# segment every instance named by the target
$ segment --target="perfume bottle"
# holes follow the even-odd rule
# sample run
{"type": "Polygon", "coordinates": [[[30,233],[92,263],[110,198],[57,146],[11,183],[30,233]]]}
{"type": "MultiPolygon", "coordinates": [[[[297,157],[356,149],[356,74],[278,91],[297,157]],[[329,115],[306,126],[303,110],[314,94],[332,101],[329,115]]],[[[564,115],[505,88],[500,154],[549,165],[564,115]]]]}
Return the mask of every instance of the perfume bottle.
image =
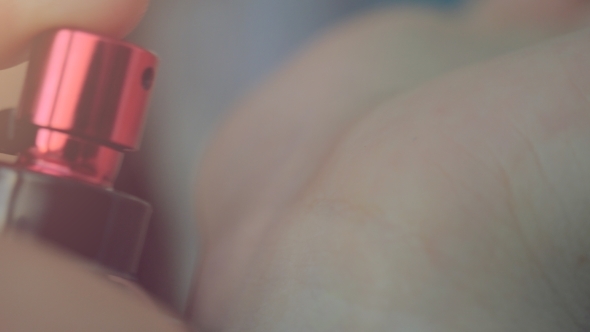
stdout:
{"type": "Polygon", "coordinates": [[[125,152],[138,150],[145,117],[145,111],[151,91],[157,67],[157,57],[150,52],[129,43],[74,29],[58,29],[44,33],[36,39],[33,45],[27,74],[20,103],[16,109],[0,111],[0,153],[14,156],[14,162],[0,163],[0,229],[10,229],[25,233],[93,262],[116,280],[134,280],[139,261],[151,211],[150,205],[145,201],[112,189],[125,152]]]}

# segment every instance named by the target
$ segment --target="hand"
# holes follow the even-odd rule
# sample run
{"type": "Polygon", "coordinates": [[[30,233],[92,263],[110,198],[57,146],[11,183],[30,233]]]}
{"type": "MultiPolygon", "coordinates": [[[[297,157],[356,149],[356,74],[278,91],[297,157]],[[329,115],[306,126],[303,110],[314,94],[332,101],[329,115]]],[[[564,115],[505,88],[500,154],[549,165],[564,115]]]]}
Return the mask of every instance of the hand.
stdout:
{"type": "MultiPolygon", "coordinates": [[[[575,0],[559,2],[565,9],[534,12],[529,16],[503,15],[519,9],[474,10],[464,18],[446,18],[430,13],[383,13],[368,16],[338,29],[323,38],[240,106],[218,135],[202,168],[198,199],[205,253],[197,288],[193,321],[208,330],[275,331],[279,330],[424,331],[577,331],[588,326],[584,315],[589,253],[585,232],[588,154],[583,144],[588,143],[585,91],[589,32],[581,32],[487,62],[456,70],[463,65],[474,63],[557,33],[563,15],[582,13],[575,0]],[[540,24],[535,18],[546,12],[556,20],[542,21],[549,33],[534,36],[515,33],[540,24]],[[504,31],[492,22],[515,23],[504,31]],[[432,78],[453,71],[427,84],[432,78]]],[[[16,331],[113,330],[131,331],[174,330],[167,319],[88,274],[80,263],[16,238],[0,239],[0,325],[0,330],[16,331]]],[[[129,10],[120,22],[133,22],[142,4],[127,2],[129,10]]],[[[110,14],[119,1],[91,2],[110,14]]],[[[62,17],[53,23],[67,26],[69,17],[81,15],[79,11],[62,17]]],[[[93,30],[111,31],[101,25],[113,21],[102,19],[93,30]]],[[[16,51],[5,52],[3,58],[15,58],[16,51]]],[[[82,28],[89,23],[79,17],[82,28]]]]}
{"type": "MultiPolygon", "coordinates": [[[[171,318],[127,293],[123,292],[114,284],[88,270],[83,262],[63,255],[30,240],[10,234],[0,235],[0,332],[103,331],[179,331],[184,329],[171,318]]],[[[22,58],[30,38],[49,28],[61,26],[78,27],[117,37],[123,36],[134,26],[144,12],[147,0],[50,0],[46,1],[28,0],[0,0],[0,67],[15,63],[22,58]]]]}
{"type": "Polygon", "coordinates": [[[218,133],[202,167],[198,193],[199,220],[205,244],[192,319],[209,331],[589,331],[590,263],[590,107],[590,29],[545,40],[582,26],[589,5],[578,1],[482,1],[461,15],[447,17],[425,12],[382,11],[346,24],[320,39],[239,106],[218,133]]]}

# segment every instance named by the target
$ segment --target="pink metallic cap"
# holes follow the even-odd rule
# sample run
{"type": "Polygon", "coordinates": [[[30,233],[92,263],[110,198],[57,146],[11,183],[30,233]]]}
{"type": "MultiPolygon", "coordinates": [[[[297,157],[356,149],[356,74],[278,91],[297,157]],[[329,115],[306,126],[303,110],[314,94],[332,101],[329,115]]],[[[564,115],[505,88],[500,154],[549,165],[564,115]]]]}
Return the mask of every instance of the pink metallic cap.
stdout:
{"type": "Polygon", "coordinates": [[[62,132],[121,151],[138,150],[142,134],[146,108],[151,90],[157,65],[157,57],[150,52],[129,43],[82,31],[67,29],[59,29],[42,34],[34,44],[28,72],[18,112],[18,118],[39,127],[62,132]]]}

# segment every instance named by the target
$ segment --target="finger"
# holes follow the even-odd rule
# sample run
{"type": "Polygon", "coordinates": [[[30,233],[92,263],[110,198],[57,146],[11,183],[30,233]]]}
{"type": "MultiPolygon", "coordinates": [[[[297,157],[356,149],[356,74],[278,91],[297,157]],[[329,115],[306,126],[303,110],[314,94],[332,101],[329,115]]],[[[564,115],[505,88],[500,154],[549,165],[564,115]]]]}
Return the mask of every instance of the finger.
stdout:
{"type": "Polygon", "coordinates": [[[22,332],[95,331],[184,331],[183,326],[165,314],[156,310],[151,306],[124,292],[101,276],[88,271],[86,264],[64,256],[51,249],[20,236],[4,234],[0,236],[0,331],[22,332]]]}
{"type": "Polygon", "coordinates": [[[0,69],[13,65],[22,60],[27,45],[32,38],[47,29],[59,27],[69,27],[89,30],[111,36],[120,37],[129,32],[138,22],[145,11],[148,0],[47,0],[43,1],[31,0],[0,0],[0,69]]]}

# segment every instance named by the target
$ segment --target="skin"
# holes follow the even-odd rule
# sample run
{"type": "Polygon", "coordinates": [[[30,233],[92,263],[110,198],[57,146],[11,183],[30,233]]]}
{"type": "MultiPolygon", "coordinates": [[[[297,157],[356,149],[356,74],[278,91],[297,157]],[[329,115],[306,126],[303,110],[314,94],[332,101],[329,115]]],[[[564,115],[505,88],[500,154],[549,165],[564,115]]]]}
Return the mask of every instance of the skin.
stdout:
{"type": "MultiPolygon", "coordinates": [[[[493,0],[476,2],[452,16],[421,10],[381,10],[336,27],[316,40],[252,94],[242,100],[217,133],[200,169],[197,205],[204,247],[189,320],[203,331],[583,331],[590,329],[590,239],[590,118],[588,96],[590,92],[590,30],[584,29],[589,3],[575,0],[493,0]]],[[[88,270],[84,263],[9,232],[0,238],[0,331],[140,331],[181,329],[163,314],[115,288],[88,270]]],[[[72,25],[122,35],[137,21],[146,3],[138,1],[89,1],[73,12],[39,10],[37,1],[3,1],[0,5],[20,15],[9,35],[0,35],[0,63],[10,63],[22,52],[30,36],[53,25],[72,25]],[[126,9],[118,18],[98,19],[118,7],[126,9]]],[[[69,1],[52,1],[65,11],[69,1]]]]}

